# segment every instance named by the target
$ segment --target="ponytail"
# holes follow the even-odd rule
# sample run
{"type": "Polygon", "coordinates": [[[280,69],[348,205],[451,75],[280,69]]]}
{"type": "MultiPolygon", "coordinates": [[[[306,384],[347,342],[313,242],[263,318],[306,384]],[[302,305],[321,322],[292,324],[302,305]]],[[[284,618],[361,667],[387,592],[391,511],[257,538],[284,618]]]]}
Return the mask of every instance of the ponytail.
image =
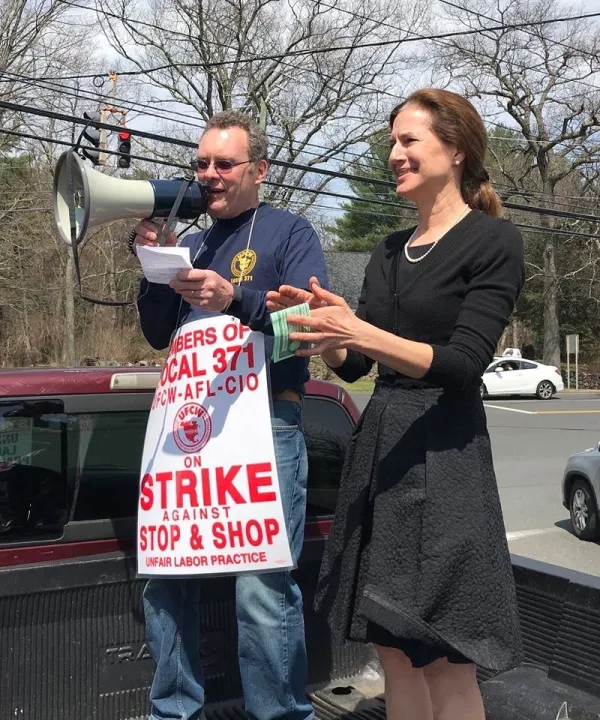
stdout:
{"type": "Polygon", "coordinates": [[[472,209],[476,209],[493,217],[501,217],[503,210],[502,202],[499,195],[494,189],[490,181],[487,171],[483,170],[475,177],[469,171],[465,166],[461,183],[461,193],[465,201],[472,209]]]}

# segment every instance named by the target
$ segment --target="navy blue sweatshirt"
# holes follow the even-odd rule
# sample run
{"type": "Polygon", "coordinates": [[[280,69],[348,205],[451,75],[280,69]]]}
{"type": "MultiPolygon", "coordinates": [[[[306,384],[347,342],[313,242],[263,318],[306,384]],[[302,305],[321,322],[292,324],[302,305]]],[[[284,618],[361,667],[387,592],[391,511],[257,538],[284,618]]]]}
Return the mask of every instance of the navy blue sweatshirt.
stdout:
{"type": "MultiPolygon", "coordinates": [[[[283,283],[306,289],[311,276],[316,276],[324,288],[328,284],[325,260],[319,239],[309,221],[283,210],[275,209],[261,202],[257,210],[249,249],[246,253],[254,208],[233,219],[217,220],[209,230],[186,236],[180,245],[190,247],[190,254],[194,269],[212,269],[241,290],[241,298],[232,302],[226,314],[234,316],[250,328],[265,333],[266,357],[271,358],[273,342],[270,314],[266,307],[266,291],[278,289],[283,283]]],[[[138,305],[142,330],[150,345],[156,349],[168,348],[173,332],[182,324],[207,316],[205,311],[188,303],[168,285],[150,283],[143,278],[140,286],[138,305]]],[[[309,376],[307,359],[294,357],[269,366],[271,393],[292,389],[302,393],[309,376]]]]}

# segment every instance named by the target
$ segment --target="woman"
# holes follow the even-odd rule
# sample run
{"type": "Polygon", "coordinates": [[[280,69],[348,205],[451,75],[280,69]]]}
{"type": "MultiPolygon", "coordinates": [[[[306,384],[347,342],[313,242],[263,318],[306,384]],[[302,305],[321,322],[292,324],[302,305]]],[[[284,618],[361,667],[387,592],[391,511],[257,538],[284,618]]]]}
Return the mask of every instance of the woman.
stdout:
{"type": "Polygon", "coordinates": [[[340,298],[311,283],[312,293],[286,286],[268,295],[269,308],[275,310],[310,301],[311,318],[290,315],[288,323],[308,326],[312,332],[292,332],[290,339],[315,343],[312,349],[297,351],[301,355],[320,354],[342,379],[351,382],[368,373],[374,361],[379,363],[375,390],[348,450],[333,530],[325,553],[316,601],[318,608],[327,612],[335,637],[375,643],[385,675],[387,715],[390,720],[479,720],[485,716],[474,665],[500,671],[520,662],[520,638],[514,585],[480,391],[481,376],[491,360],[524,282],[523,240],[513,224],[500,218],[501,204],[483,167],[487,138],[482,120],[468,100],[448,91],[427,89],[415,93],[391,112],[390,165],[397,179],[397,194],[417,204],[418,226],[392,234],[377,247],[368,264],[356,316],[340,298]]]}

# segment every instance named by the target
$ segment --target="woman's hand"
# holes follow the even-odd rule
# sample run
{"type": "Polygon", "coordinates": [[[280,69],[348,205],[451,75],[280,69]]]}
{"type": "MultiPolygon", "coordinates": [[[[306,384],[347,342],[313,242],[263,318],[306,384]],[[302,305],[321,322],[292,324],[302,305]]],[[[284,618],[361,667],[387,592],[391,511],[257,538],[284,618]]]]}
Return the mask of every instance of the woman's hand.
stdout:
{"type": "MultiPolygon", "coordinates": [[[[308,302],[311,311],[322,306],[322,301],[316,298],[313,292],[287,285],[281,285],[278,291],[269,291],[267,294],[267,308],[272,311],[277,311],[302,304],[308,302]]],[[[311,289],[315,286],[320,288],[319,280],[315,277],[311,277],[309,284],[311,289]]]]}
{"type": "Polygon", "coordinates": [[[298,325],[310,328],[311,332],[302,332],[294,331],[290,333],[290,340],[312,343],[314,347],[297,351],[295,355],[306,357],[349,348],[356,340],[361,330],[362,321],[358,319],[343,298],[322,289],[316,282],[311,284],[313,298],[312,303],[315,309],[311,309],[311,315],[307,317],[296,315],[289,315],[287,319],[288,325],[298,325]]]}

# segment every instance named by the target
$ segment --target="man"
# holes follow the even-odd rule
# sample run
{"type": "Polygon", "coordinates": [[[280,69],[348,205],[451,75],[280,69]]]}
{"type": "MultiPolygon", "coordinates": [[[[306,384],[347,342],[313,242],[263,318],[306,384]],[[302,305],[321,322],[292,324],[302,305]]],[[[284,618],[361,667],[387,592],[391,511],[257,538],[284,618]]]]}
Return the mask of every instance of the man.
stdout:
{"type": "MultiPolygon", "coordinates": [[[[141,282],[138,305],[142,330],[149,343],[157,349],[167,348],[174,332],[181,324],[200,318],[207,312],[226,312],[257,331],[266,331],[267,352],[270,357],[273,339],[265,301],[266,291],[287,284],[306,288],[312,274],[327,283],[325,260],[318,238],[308,221],[259,201],[259,188],[267,173],[267,137],[255,122],[237,111],[226,111],[210,119],[200,140],[196,160],[192,162],[200,181],[211,186],[207,212],[215,221],[208,230],[185,238],[181,244],[189,246],[194,269],[180,273],[170,286],[141,282]]],[[[240,575],[236,581],[236,607],[238,626],[238,653],[247,713],[258,720],[303,720],[314,715],[305,693],[307,670],[301,593],[289,571],[240,575]]],[[[200,661],[199,580],[151,579],[143,595],[149,645],[157,666],[151,690],[152,720],[198,720],[204,704],[203,674],[200,661]]],[[[293,559],[296,563],[302,549],[306,502],[307,458],[301,427],[301,401],[308,374],[306,359],[294,357],[269,366],[274,445],[284,514],[293,559]]],[[[134,246],[157,243],[157,226],[145,220],[137,228],[134,246]]],[[[171,235],[166,244],[175,245],[175,238],[171,235]]]]}

